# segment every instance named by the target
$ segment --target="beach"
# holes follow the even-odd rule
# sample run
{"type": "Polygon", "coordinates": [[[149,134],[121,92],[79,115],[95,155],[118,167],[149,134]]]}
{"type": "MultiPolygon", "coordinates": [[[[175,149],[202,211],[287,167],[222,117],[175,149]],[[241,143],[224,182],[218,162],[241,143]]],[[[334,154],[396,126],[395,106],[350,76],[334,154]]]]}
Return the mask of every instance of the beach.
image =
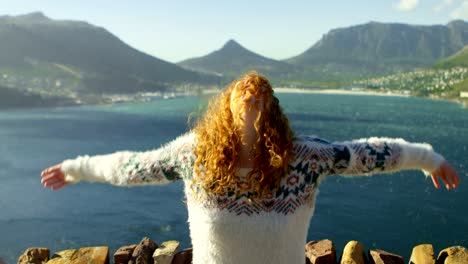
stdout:
{"type": "Polygon", "coordinates": [[[411,95],[397,93],[387,92],[380,92],[363,89],[313,89],[295,88],[275,87],[277,88],[273,88],[276,93],[298,93],[307,94],[311,93],[328,94],[337,94],[366,95],[389,96],[395,96],[408,97],[411,95]]]}

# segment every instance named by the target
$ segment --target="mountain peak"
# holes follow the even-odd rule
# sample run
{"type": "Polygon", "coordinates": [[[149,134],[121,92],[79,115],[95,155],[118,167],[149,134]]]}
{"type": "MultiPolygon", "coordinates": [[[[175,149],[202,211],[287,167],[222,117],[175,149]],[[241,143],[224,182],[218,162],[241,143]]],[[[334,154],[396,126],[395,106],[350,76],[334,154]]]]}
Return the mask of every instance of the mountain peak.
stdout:
{"type": "Polygon", "coordinates": [[[0,16],[0,22],[22,26],[31,27],[39,26],[44,25],[48,25],[68,27],[79,27],[94,28],[98,28],[84,21],[64,20],[60,20],[52,19],[46,16],[43,12],[38,11],[36,12],[12,16],[8,15],[0,16]]]}
{"type": "Polygon", "coordinates": [[[9,23],[25,25],[36,24],[40,24],[49,23],[53,22],[53,20],[44,15],[42,12],[32,12],[34,13],[29,13],[20,15],[16,15],[14,16],[8,15],[0,16],[0,21],[6,22],[9,23]]]}
{"type": "Polygon", "coordinates": [[[34,12],[22,15],[21,15],[10,17],[16,20],[31,22],[48,22],[52,20],[43,14],[45,13],[38,11],[36,12],[34,12]]]}
{"type": "Polygon", "coordinates": [[[232,50],[233,49],[246,49],[240,45],[240,44],[233,39],[230,39],[230,40],[226,42],[222,48],[223,50],[226,49],[232,50]]]}
{"type": "Polygon", "coordinates": [[[48,17],[44,15],[44,13],[40,11],[36,11],[36,12],[29,13],[21,16],[24,17],[25,17],[33,19],[44,19],[49,20],[49,18],[48,17]]]}

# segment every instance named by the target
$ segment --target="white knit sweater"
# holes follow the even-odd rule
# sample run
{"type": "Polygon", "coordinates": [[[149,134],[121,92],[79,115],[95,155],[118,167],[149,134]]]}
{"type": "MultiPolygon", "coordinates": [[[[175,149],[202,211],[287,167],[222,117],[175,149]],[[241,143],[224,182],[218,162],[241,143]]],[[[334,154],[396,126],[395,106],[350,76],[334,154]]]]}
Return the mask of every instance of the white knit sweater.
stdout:
{"type": "Polygon", "coordinates": [[[433,151],[431,145],[408,143],[401,139],[374,138],[338,143],[331,143],[316,137],[302,136],[294,141],[294,161],[290,164],[291,172],[283,177],[279,189],[260,198],[252,198],[252,189],[245,177],[249,169],[238,169],[239,183],[234,189],[228,190],[222,195],[205,194],[199,188],[192,186],[195,137],[193,133],[188,133],[158,149],[145,152],[117,152],[113,154],[97,156],[82,156],[64,162],[62,168],[68,180],[75,183],[81,180],[96,182],[105,182],[116,185],[127,186],[154,184],[164,184],[179,179],[184,180],[188,210],[190,231],[193,249],[193,264],[220,263],[256,263],[282,263],[304,263],[306,238],[310,220],[313,214],[318,184],[329,174],[354,175],[362,175],[406,169],[421,169],[427,173],[434,171],[444,162],[443,157],[433,151]]]}

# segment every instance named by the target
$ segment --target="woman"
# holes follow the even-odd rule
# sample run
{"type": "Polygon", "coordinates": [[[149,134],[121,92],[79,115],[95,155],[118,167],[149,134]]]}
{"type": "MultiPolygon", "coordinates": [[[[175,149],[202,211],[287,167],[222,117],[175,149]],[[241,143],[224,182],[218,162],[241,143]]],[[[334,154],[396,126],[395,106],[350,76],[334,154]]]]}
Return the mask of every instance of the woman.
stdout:
{"type": "Polygon", "coordinates": [[[339,143],[331,143],[316,137],[294,135],[267,78],[253,72],[232,83],[229,87],[214,98],[205,114],[198,122],[193,130],[158,149],[146,152],[121,152],[99,156],[82,156],[51,167],[42,172],[42,184],[55,190],[82,180],[108,183],[124,186],[167,183],[179,179],[184,181],[189,215],[190,232],[193,246],[193,263],[304,263],[305,255],[304,248],[309,223],[313,213],[318,185],[325,176],[332,174],[352,175],[380,173],[406,169],[421,169],[431,176],[435,187],[439,188],[439,177],[447,189],[456,188],[460,180],[453,168],[427,144],[408,143],[401,139],[375,138],[339,143]]]}

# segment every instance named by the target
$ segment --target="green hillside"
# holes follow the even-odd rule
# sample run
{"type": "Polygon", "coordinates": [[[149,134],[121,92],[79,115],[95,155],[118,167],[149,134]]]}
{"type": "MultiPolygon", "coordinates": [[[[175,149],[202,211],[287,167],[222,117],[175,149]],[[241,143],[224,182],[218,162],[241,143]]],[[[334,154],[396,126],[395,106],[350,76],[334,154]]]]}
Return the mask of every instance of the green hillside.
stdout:
{"type": "Polygon", "coordinates": [[[449,57],[438,62],[436,65],[437,68],[441,68],[462,67],[468,67],[468,45],[466,45],[463,49],[452,56],[449,57]]]}
{"type": "Polygon", "coordinates": [[[205,56],[186,60],[176,64],[170,63],[141,52],[129,46],[105,29],[85,22],[49,19],[42,12],[18,16],[0,16],[0,86],[18,90],[22,94],[28,96],[36,95],[45,98],[57,96],[82,103],[99,103],[101,98],[118,94],[134,94],[140,92],[165,92],[180,86],[190,90],[225,83],[253,69],[265,75],[276,85],[295,86],[318,88],[335,88],[356,80],[353,84],[376,89],[398,91],[417,95],[454,96],[456,92],[466,89],[466,81],[468,33],[468,23],[461,20],[452,21],[446,25],[425,26],[375,22],[332,30],[319,41],[298,56],[280,61],[268,58],[249,50],[233,40],[228,41],[223,47],[205,56]]]}
{"type": "Polygon", "coordinates": [[[301,74],[291,76],[297,79],[305,79],[344,80],[409,71],[415,68],[430,67],[443,58],[455,53],[468,44],[468,22],[457,20],[445,25],[423,26],[402,24],[370,22],[366,24],[332,30],[314,45],[303,53],[285,61],[307,69],[301,74]]]}
{"type": "Polygon", "coordinates": [[[23,90],[45,94],[57,94],[75,97],[83,97],[92,94],[115,93],[133,93],[141,91],[163,91],[171,88],[175,85],[193,83],[198,84],[218,82],[217,78],[184,69],[174,64],[164,61],[141,52],[129,46],[103,28],[91,25],[85,22],[56,20],[49,19],[41,13],[33,13],[28,15],[16,16],[0,16],[0,85],[23,90]]]}

